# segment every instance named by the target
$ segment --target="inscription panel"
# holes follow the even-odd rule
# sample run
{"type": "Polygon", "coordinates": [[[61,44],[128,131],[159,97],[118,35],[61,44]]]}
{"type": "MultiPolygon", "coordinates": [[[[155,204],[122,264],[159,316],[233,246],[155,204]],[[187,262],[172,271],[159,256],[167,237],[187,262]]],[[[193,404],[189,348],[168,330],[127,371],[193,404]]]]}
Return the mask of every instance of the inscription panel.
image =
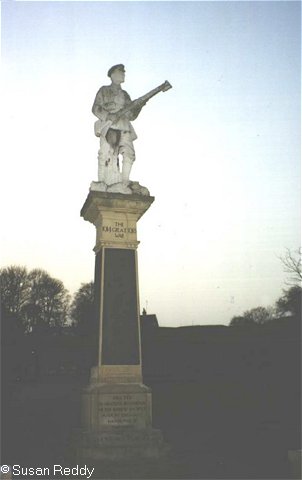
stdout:
{"type": "Polygon", "coordinates": [[[147,398],[146,394],[106,394],[99,397],[98,409],[99,415],[99,425],[104,426],[146,426],[148,423],[148,411],[147,398]]]}
{"type": "Polygon", "coordinates": [[[135,220],[130,219],[126,219],[123,217],[117,220],[116,216],[113,218],[107,217],[103,218],[102,224],[99,233],[99,237],[104,241],[110,242],[111,241],[115,243],[118,242],[124,243],[127,242],[137,242],[137,233],[136,224],[135,220]]]}
{"type": "Polygon", "coordinates": [[[107,248],[103,250],[105,255],[104,274],[104,296],[102,334],[102,344],[101,365],[140,365],[139,336],[138,324],[139,318],[137,299],[136,268],[135,251],[126,249],[113,249],[107,248]]]}
{"type": "Polygon", "coordinates": [[[130,236],[135,236],[131,239],[135,239],[136,232],[136,228],[132,227],[128,227],[125,223],[126,222],[110,222],[109,224],[108,220],[106,223],[102,225],[102,229],[103,235],[108,234],[115,239],[122,239],[127,238],[130,236]]]}

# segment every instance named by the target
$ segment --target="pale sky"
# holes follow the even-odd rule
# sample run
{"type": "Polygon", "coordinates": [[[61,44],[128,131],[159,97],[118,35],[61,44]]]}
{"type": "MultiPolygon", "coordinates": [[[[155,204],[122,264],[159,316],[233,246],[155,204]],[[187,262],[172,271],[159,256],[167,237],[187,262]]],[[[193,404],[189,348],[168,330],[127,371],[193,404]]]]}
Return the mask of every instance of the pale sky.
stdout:
{"type": "Polygon", "coordinates": [[[111,82],[106,75],[110,66],[122,62],[126,67],[126,81],[123,87],[134,99],[168,79],[174,88],[151,99],[133,125],[139,137],[135,143],[137,158],[130,177],[148,188],[156,200],[138,224],[140,299],[141,307],[157,315],[160,325],[173,326],[197,324],[228,324],[232,317],[259,305],[270,306],[283,292],[285,277],[279,257],[288,248],[295,250],[300,244],[300,2],[173,2],[145,2],[3,1],[1,6],[2,26],[2,148],[1,199],[2,212],[1,266],[16,264],[45,269],[53,276],[62,280],[71,293],[93,278],[95,228],[80,217],[80,211],[88,193],[91,180],[97,180],[97,159],[98,141],[93,132],[94,117],[90,111],[98,87],[111,82]]]}

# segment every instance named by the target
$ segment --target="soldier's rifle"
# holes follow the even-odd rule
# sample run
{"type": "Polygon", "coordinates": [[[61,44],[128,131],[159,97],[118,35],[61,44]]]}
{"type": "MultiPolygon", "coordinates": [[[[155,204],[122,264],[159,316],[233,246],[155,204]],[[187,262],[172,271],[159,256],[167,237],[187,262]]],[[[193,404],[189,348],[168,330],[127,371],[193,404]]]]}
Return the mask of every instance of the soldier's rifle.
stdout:
{"type": "Polygon", "coordinates": [[[153,89],[144,95],[135,100],[131,101],[131,102],[116,113],[117,117],[114,121],[114,123],[116,122],[127,113],[132,110],[136,108],[140,108],[146,104],[151,98],[161,92],[165,92],[173,87],[172,86],[167,80],[164,83],[157,87],[153,89]]]}
{"type": "Polygon", "coordinates": [[[136,108],[141,108],[154,96],[161,92],[165,92],[173,87],[167,80],[164,83],[153,89],[144,95],[130,102],[130,103],[114,114],[115,116],[114,120],[109,120],[104,123],[99,120],[95,122],[95,132],[96,136],[100,136],[101,132],[103,132],[102,135],[105,135],[109,128],[116,123],[127,113],[132,110],[136,108]]]}

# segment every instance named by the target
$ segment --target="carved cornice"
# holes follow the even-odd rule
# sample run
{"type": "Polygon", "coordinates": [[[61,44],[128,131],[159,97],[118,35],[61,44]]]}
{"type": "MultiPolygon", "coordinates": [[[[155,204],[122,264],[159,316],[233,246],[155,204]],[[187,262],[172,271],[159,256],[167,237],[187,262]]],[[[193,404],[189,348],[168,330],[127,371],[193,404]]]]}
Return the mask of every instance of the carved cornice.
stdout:
{"type": "Polygon", "coordinates": [[[117,213],[126,213],[135,215],[137,221],[148,209],[154,200],[154,197],[148,196],[134,195],[136,194],[129,195],[117,193],[104,192],[90,191],[81,211],[81,216],[86,220],[96,225],[99,217],[103,212],[114,211],[117,213]]]}

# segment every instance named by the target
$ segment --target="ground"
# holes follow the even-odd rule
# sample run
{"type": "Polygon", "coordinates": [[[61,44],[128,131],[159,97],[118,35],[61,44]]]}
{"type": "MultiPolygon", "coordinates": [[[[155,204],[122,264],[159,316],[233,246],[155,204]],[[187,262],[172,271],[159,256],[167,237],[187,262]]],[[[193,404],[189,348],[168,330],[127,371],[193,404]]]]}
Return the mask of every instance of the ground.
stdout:
{"type": "MultiPolygon", "coordinates": [[[[123,463],[95,462],[89,466],[95,468],[92,478],[97,479],[114,478],[125,479],[129,478],[170,479],[248,479],[282,479],[299,478],[293,476],[287,456],[286,446],[280,437],[280,426],[272,425],[260,429],[258,424],[254,427],[248,418],[241,424],[231,426],[227,418],[219,427],[210,428],[205,422],[205,429],[194,428],[193,419],[189,420],[189,416],[175,418],[175,422],[171,423],[171,416],[165,423],[156,404],[161,403],[162,409],[170,401],[168,388],[165,384],[162,389],[158,386],[154,391],[154,400],[156,415],[155,421],[156,427],[161,427],[166,440],[171,447],[170,454],[158,461],[150,461],[135,459],[123,463]]],[[[80,413],[80,393],[84,379],[74,379],[63,376],[41,383],[17,383],[11,386],[2,427],[2,457],[7,464],[13,465],[50,467],[51,470],[54,464],[74,466],[76,461],[69,456],[68,444],[74,427],[79,425],[80,413]]],[[[184,393],[189,386],[178,386],[178,392],[182,389],[184,393]]]]}

